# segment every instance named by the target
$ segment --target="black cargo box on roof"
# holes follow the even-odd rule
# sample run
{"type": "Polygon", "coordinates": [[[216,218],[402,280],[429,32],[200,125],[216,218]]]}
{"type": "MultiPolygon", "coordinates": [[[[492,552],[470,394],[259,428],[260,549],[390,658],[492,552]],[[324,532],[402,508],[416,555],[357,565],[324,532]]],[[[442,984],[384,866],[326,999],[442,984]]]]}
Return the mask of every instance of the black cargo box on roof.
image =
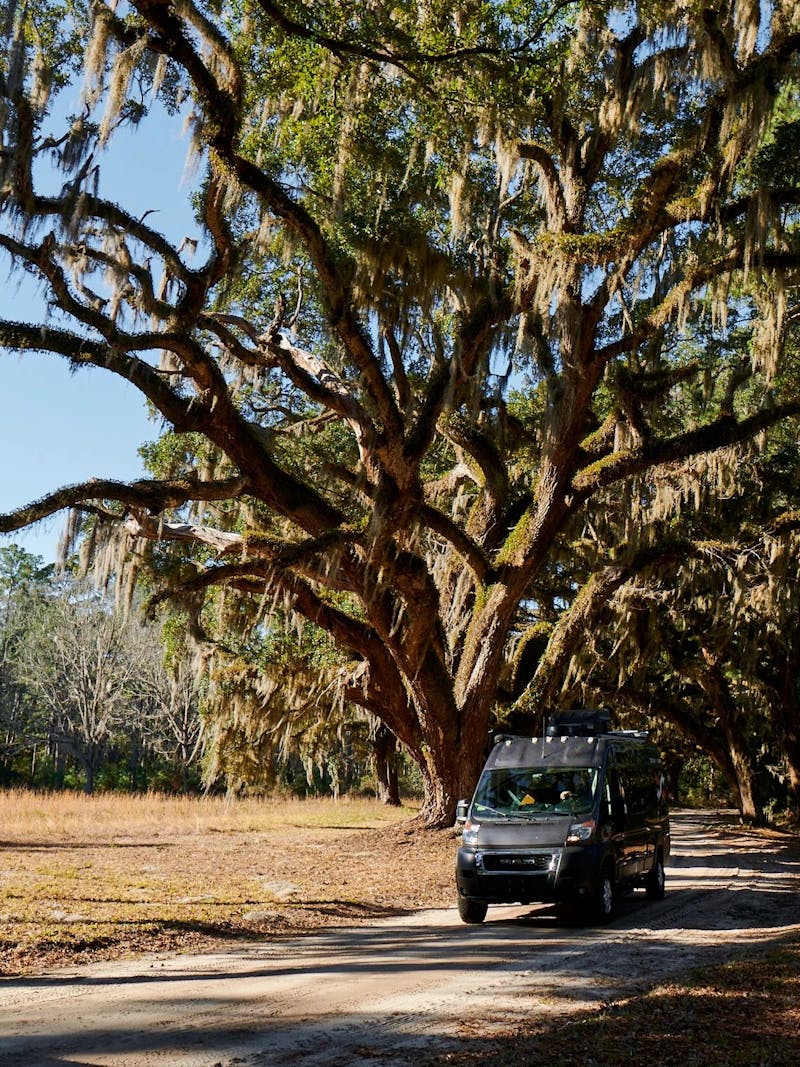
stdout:
{"type": "Polygon", "coordinates": [[[547,728],[547,736],[553,737],[560,736],[578,736],[591,737],[601,735],[609,732],[611,713],[608,709],[572,709],[555,713],[549,718],[547,728]]]}

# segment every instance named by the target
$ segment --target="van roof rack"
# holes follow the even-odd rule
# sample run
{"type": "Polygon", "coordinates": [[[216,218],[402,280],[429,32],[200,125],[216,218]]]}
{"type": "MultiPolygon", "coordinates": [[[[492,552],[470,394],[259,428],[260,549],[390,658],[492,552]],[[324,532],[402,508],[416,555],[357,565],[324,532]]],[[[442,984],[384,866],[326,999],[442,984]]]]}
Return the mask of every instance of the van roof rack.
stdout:
{"type": "Polygon", "coordinates": [[[609,733],[611,714],[609,709],[572,709],[554,713],[549,719],[546,732],[548,736],[578,736],[591,737],[609,733]]]}

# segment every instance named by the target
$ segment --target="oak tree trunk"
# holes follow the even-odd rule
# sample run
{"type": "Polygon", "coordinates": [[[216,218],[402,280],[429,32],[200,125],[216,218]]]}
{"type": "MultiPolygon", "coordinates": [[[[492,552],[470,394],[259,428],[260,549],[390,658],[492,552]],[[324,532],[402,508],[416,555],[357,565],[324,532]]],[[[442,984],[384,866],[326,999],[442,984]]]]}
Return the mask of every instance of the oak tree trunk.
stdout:
{"type": "Polygon", "coordinates": [[[727,759],[723,771],[735,787],[741,817],[744,822],[754,824],[763,823],[763,812],[755,773],[742,735],[747,728],[739,715],[725,675],[715,654],[708,649],[702,649],[707,668],[698,675],[698,680],[711,703],[719,723],[719,727],[725,739],[727,759]]]}
{"type": "Polygon", "coordinates": [[[378,799],[384,804],[392,806],[400,806],[398,754],[396,736],[382,723],[377,729],[373,743],[373,760],[374,764],[378,799]]]}
{"type": "Polygon", "coordinates": [[[481,740],[474,737],[462,738],[459,744],[449,749],[427,752],[427,763],[423,770],[424,796],[421,814],[427,826],[434,828],[442,828],[454,825],[457,802],[461,799],[470,799],[474,790],[486,757],[487,737],[485,731],[481,740]]]}

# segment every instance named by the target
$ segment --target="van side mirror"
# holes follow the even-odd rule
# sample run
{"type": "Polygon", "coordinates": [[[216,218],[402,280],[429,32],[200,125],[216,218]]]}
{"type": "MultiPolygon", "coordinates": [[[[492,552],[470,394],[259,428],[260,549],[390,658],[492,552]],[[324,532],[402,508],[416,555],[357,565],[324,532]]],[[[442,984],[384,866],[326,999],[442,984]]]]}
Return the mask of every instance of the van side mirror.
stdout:
{"type": "Polygon", "coordinates": [[[462,799],[457,802],[455,821],[456,825],[462,825],[466,822],[469,803],[466,799],[462,799]]]}

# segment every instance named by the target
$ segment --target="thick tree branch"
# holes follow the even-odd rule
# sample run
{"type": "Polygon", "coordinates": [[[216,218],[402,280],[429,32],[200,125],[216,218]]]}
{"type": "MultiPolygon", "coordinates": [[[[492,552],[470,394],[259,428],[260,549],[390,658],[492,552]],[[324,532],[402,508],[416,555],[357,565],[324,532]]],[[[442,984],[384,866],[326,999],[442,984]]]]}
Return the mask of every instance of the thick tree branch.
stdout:
{"type": "MultiPolygon", "coordinates": [[[[179,507],[190,501],[209,501],[230,499],[247,492],[247,485],[244,479],[237,477],[210,482],[191,476],[163,481],[155,480],[141,480],[129,483],[111,480],[97,479],[65,487],[12,512],[0,516],[0,533],[8,533],[44,519],[68,508],[78,508],[96,501],[115,501],[127,507],[143,508],[155,516],[167,509],[179,507]]],[[[121,519],[124,513],[120,512],[117,518],[121,519]]]]}
{"type": "Polygon", "coordinates": [[[509,481],[507,466],[493,442],[475,425],[470,423],[459,413],[452,413],[439,421],[439,429],[447,439],[464,450],[474,461],[480,473],[478,480],[491,499],[495,508],[499,509],[503,507],[508,493],[509,481]]]}
{"type": "MultiPolygon", "coordinates": [[[[431,504],[421,504],[417,520],[418,527],[423,531],[427,528],[448,542],[456,552],[470,568],[481,583],[485,582],[491,574],[491,566],[488,559],[475,542],[450,518],[431,504]]],[[[327,468],[335,477],[363,495],[366,501],[371,503],[374,499],[374,489],[353,472],[339,465],[328,464],[327,468]]]]}
{"type": "MultiPolygon", "coordinates": [[[[146,362],[105,343],[88,339],[67,331],[51,327],[0,321],[0,347],[19,352],[39,352],[64,357],[76,366],[93,366],[107,370],[131,382],[180,433],[200,428],[199,413],[192,403],[169,388],[163,377],[146,362]]],[[[164,339],[148,335],[137,339],[137,343],[143,348],[161,348],[164,339]]],[[[136,347],[131,338],[127,338],[130,348],[136,347]]]]}
{"type": "Polygon", "coordinates": [[[518,151],[521,157],[535,163],[539,172],[546,194],[550,229],[554,232],[563,232],[567,222],[567,207],[558,170],[550,153],[543,145],[530,142],[520,142],[518,146],[518,151]]]}
{"type": "Polygon", "coordinates": [[[733,445],[752,439],[756,434],[786,419],[800,414],[800,399],[763,410],[740,420],[732,416],[724,416],[705,426],[661,440],[651,440],[637,448],[621,450],[606,457],[579,472],[573,479],[572,484],[575,494],[571,505],[574,510],[600,489],[657,466],[733,445]]]}
{"type": "Polygon", "coordinates": [[[195,523],[167,522],[132,507],[123,524],[131,536],[166,542],[180,542],[211,547],[221,556],[240,556],[242,569],[266,577],[273,573],[282,572],[293,573],[338,591],[354,592],[353,582],[345,577],[348,568],[333,565],[333,561],[363,540],[358,533],[343,531],[334,531],[320,537],[296,542],[254,533],[242,534],[195,523]]]}
{"type": "Polygon", "coordinates": [[[420,526],[426,527],[446,540],[472,571],[478,581],[483,584],[490,580],[492,572],[490,562],[471,538],[451,519],[431,505],[423,505],[420,512],[420,526]]]}

